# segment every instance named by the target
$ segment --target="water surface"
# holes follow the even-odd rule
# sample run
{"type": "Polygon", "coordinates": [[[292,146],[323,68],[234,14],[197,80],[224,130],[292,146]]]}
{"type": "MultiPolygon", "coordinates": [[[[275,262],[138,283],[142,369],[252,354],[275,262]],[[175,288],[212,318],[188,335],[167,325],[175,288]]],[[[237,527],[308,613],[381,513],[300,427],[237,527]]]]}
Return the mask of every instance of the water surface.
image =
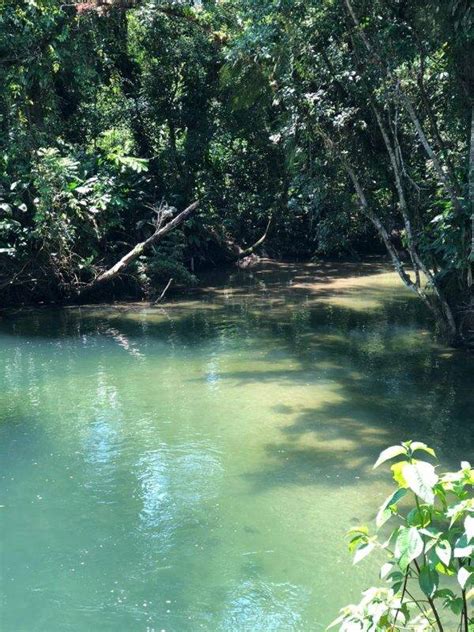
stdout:
{"type": "Polygon", "coordinates": [[[160,307],[133,305],[7,312],[0,319],[0,427],[2,555],[1,629],[10,632],[190,632],[194,630],[260,632],[324,629],[342,605],[358,598],[361,589],[377,581],[371,561],[353,569],[343,536],[352,525],[372,520],[389,487],[388,473],[371,470],[380,449],[407,438],[423,439],[437,449],[445,466],[456,467],[461,458],[473,458],[472,408],[474,356],[446,348],[434,339],[428,316],[385,267],[375,264],[266,265],[255,270],[210,279],[206,289],[160,307]]]}

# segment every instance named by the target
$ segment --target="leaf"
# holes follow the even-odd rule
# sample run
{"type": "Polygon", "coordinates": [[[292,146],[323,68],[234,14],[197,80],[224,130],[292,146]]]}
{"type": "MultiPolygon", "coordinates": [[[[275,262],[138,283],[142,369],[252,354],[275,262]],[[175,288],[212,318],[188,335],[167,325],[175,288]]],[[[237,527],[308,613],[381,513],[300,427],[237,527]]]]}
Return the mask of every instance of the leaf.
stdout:
{"type": "Polygon", "coordinates": [[[397,593],[401,587],[403,583],[405,578],[404,574],[398,571],[397,571],[390,573],[386,580],[391,582],[391,587],[394,593],[397,593]]]}
{"type": "Polygon", "coordinates": [[[11,207],[9,204],[5,203],[0,203],[0,209],[2,210],[6,213],[11,214],[11,207]]]}
{"type": "Polygon", "coordinates": [[[450,525],[450,529],[456,521],[461,517],[466,510],[470,510],[470,506],[472,502],[472,499],[466,499],[448,508],[446,513],[447,517],[451,518],[450,525]]]}
{"type": "Polygon", "coordinates": [[[459,558],[465,557],[469,557],[472,555],[474,548],[474,544],[470,544],[466,536],[463,535],[458,538],[454,544],[454,557],[459,558]]]}
{"type": "Polygon", "coordinates": [[[393,564],[392,562],[388,562],[384,564],[383,564],[380,570],[380,579],[384,579],[393,568],[393,564]]]}
{"type": "Polygon", "coordinates": [[[445,566],[449,566],[452,554],[452,549],[450,543],[446,540],[440,540],[435,547],[435,551],[437,555],[440,560],[445,566]]]}
{"type": "Polygon", "coordinates": [[[404,572],[409,564],[423,552],[423,540],[417,529],[413,527],[401,527],[396,541],[394,554],[398,561],[400,567],[404,572]]]}
{"type": "Polygon", "coordinates": [[[407,488],[408,485],[403,475],[402,469],[406,462],[397,462],[399,463],[394,463],[391,467],[392,472],[394,481],[398,484],[400,488],[407,488]]]}
{"type": "Polygon", "coordinates": [[[425,565],[420,569],[419,581],[420,587],[425,594],[429,597],[432,597],[436,590],[439,582],[439,578],[438,573],[429,566],[425,565]]]}
{"type": "Polygon", "coordinates": [[[407,453],[406,448],[400,445],[396,445],[388,448],[382,451],[372,469],[378,468],[377,467],[388,460],[400,455],[406,455],[407,453]]]}
{"type": "Polygon", "coordinates": [[[354,566],[356,564],[366,557],[374,550],[375,546],[374,542],[369,542],[364,544],[356,550],[353,561],[354,566]]]}
{"type": "Polygon", "coordinates": [[[347,532],[350,534],[362,534],[367,535],[369,534],[369,530],[367,526],[363,525],[359,526],[353,527],[347,532]]]}
{"type": "Polygon", "coordinates": [[[434,457],[436,457],[435,451],[424,443],[422,442],[413,442],[410,444],[410,448],[413,454],[416,451],[423,451],[429,454],[434,457]]]}
{"type": "Polygon", "coordinates": [[[435,570],[439,573],[443,575],[450,576],[454,575],[455,573],[451,566],[445,566],[442,562],[438,562],[435,566],[435,570]]]}
{"type": "Polygon", "coordinates": [[[408,525],[418,527],[424,528],[429,526],[431,522],[431,513],[428,507],[424,506],[423,506],[413,508],[408,514],[406,518],[408,525]]]}
{"type": "Polygon", "coordinates": [[[468,515],[465,519],[464,523],[465,533],[468,540],[470,540],[474,538],[474,516],[472,516],[468,515]]]}
{"type": "Polygon", "coordinates": [[[386,499],[380,508],[377,514],[376,519],[376,525],[378,529],[390,518],[393,513],[391,509],[407,492],[406,488],[401,488],[397,490],[386,499]]]}
{"type": "Polygon", "coordinates": [[[459,615],[463,611],[464,605],[463,599],[460,597],[454,599],[449,602],[449,606],[451,610],[454,614],[459,615]]]}
{"type": "Polygon", "coordinates": [[[349,546],[349,551],[352,552],[358,547],[361,542],[366,543],[368,540],[368,528],[364,526],[354,527],[349,530],[348,535],[350,537],[349,546]]]}
{"type": "Polygon", "coordinates": [[[462,589],[464,589],[466,585],[467,582],[472,574],[467,568],[463,567],[461,567],[458,572],[457,574],[457,578],[460,585],[462,589]]]}
{"type": "Polygon", "coordinates": [[[412,491],[423,500],[429,504],[434,504],[434,493],[433,488],[439,479],[432,464],[421,461],[411,463],[403,463],[402,473],[405,480],[412,491]]]}

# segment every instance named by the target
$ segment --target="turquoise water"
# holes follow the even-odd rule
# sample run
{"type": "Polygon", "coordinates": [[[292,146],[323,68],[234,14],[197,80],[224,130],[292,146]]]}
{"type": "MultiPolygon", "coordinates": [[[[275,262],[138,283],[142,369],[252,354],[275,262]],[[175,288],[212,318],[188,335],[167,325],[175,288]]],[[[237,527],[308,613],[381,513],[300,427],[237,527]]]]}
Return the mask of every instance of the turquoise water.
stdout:
{"type": "Polygon", "coordinates": [[[352,568],[343,535],[351,526],[372,520],[390,485],[388,473],[371,468],[380,449],[406,438],[423,439],[437,449],[444,465],[455,467],[462,458],[473,458],[472,412],[474,356],[445,348],[432,337],[430,321],[393,275],[378,265],[264,265],[254,271],[211,277],[203,290],[154,308],[138,305],[3,312],[0,321],[0,514],[2,533],[1,629],[10,632],[294,631],[323,630],[343,605],[358,598],[361,589],[377,581],[371,560],[352,568]]]}

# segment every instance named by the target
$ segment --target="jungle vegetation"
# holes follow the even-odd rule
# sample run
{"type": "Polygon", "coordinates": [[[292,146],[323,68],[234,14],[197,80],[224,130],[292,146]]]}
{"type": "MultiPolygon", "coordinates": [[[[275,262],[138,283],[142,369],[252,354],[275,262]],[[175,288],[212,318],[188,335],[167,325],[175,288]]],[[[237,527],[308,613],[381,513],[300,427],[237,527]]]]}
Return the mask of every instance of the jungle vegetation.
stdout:
{"type": "Polygon", "coordinates": [[[472,340],[472,222],[474,190],[474,165],[472,7],[469,0],[204,0],[196,2],[148,0],[0,0],[0,303],[85,301],[114,298],[157,298],[168,281],[191,285],[203,267],[251,258],[259,248],[276,258],[357,257],[386,252],[404,282],[427,305],[437,325],[454,345],[472,340]]]}

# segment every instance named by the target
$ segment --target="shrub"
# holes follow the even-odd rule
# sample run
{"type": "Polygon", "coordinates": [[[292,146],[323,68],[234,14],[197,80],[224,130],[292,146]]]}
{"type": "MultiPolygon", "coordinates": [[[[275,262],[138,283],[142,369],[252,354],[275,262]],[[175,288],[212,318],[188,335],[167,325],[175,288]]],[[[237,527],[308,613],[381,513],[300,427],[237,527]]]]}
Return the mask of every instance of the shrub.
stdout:
{"type": "Polygon", "coordinates": [[[370,632],[406,630],[474,631],[474,619],[472,615],[472,600],[474,596],[474,471],[468,462],[462,462],[460,471],[439,474],[432,463],[421,459],[419,455],[436,459],[435,451],[422,442],[408,441],[399,445],[389,447],[380,454],[373,468],[392,460],[391,470],[397,487],[380,507],[375,520],[376,532],[372,535],[366,527],[351,528],[349,548],[354,554],[354,563],[358,563],[375,550],[382,550],[387,559],[380,569],[380,578],[388,583],[388,587],[372,587],[363,593],[363,597],[358,605],[350,605],[342,609],[339,616],[329,627],[338,627],[343,632],[370,632]],[[386,539],[378,540],[388,521],[397,522],[386,539]]]}

